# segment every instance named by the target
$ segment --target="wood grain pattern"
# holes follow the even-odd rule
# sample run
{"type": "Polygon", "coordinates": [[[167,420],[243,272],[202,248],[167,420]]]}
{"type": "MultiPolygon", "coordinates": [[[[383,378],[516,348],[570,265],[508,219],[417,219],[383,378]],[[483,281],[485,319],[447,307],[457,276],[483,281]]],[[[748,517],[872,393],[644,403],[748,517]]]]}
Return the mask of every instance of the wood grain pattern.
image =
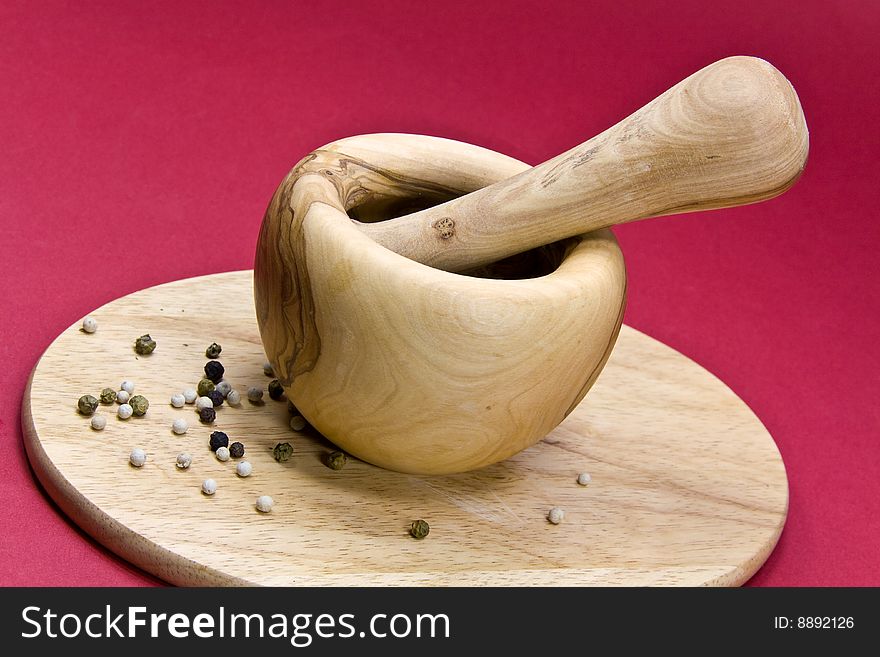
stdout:
{"type": "Polygon", "coordinates": [[[251,272],[235,272],[165,284],[121,298],[94,311],[100,327],[92,336],[78,331],[78,322],[59,336],[36,365],[22,408],[26,449],[37,476],[62,509],[92,536],[128,560],[167,581],[183,585],[252,584],[275,585],[735,585],[743,582],[763,563],[777,541],[787,510],[787,483],[783,463],[771,437],[747,406],[717,379],[685,357],[627,326],[622,329],[617,347],[592,392],[546,440],[496,465],[461,475],[423,476],[394,473],[351,458],[345,469],[334,473],[320,462],[332,445],[313,433],[294,434],[287,426],[286,403],[267,401],[264,406],[221,407],[215,427],[244,442],[255,472],[248,480],[235,477],[233,462],[219,463],[206,448],[210,429],[199,424],[191,407],[176,410],[167,403],[171,394],[198,381],[207,344],[220,341],[229,381],[239,390],[267,383],[251,295],[251,272]],[[110,415],[106,430],[95,433],[76,411],[76,398],[129,378],[152,403],[146,416],[123,422],[110,415]],[[155,336],[159,346],[151,356],[137,358],[131,343],[145,331],[155,336]],[[283,465],[272,460],[272,446],[283,439],[296,444],[295,458],[283,465]],[[408,525],[419,516],[431,523],[431,534],[422,542],[407,537],[408,525]],[[146,449],[149,458],[142,470],[129,467],[126,455],[138,444],[146,449]],[[277,503],[268,516],[253,510],[256,496],[271,494],[277,503]],[[185,449],[195,456],[191,470],[177,471],[174,456],[185,449]],[[544,519],[552,505],[566,509],[566,521],[555,527],[544,519]],[[176,416],[190,420],[190,433],[176,437],[169,429],[176,416]],[[198,490],[204,477],[215,477],[220,488],[212,499],[198,490]],[[594,482],[584,489],[574,482],[578,472],[590,472],[594,482]]]}

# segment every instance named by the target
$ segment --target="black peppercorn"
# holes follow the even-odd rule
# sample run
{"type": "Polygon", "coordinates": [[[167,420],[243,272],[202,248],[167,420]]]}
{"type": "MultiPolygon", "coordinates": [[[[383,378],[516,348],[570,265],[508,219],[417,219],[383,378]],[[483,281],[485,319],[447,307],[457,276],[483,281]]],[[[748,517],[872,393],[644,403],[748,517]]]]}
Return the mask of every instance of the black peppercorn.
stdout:
{"type": "Polygon", "coordinates": [[[216,412],[213,407],[206,407],[199,410],[198,414],[201,422],[208,424],[213,423],[216,418],[216,412]]]}
{"type": "Polygon", "coordinates": [[[233,458],[239,458],[243,456],[245,452],[244,445],[240,442],[234,442],[229,446],[230,456],[233,458]]]}
{"type": "Polygon", "coordinates": [[[220,447],[227,447],[229,444],[229,439],[227,434],[221,431],[213,431],[210,435],[209,445],[211,450],[215,452],[220,447]]]}
{"type": "Polygon", "coordinates": [[[284,390],[282,386],[278,380],[274,379],[268,386],[268,390],[270,398],[276,401],[281,400],[284,396],[284,390]]]}
{"type": "Polygon", "coordinates": [[[214,407],[218,407],[223,404],[224,398],[221,392],[215,389],[208,392],[206,396],[212,400],[214,407]]]}
{"type": "Polygon", "coordinates": [[[293,447],[289,442],[277,443],[273,450],[273,455],[276,461],[281,462],[287,461],[293,453],[293,447]]]}
{"type": "Polygon", "coordinates": [[[218,358],[222,350],[221,346],[215,342],[208,346],[205,353],[206,357],[210,359],[214,359],[218,358]]]}
{"type": "Polygon", "coordinates": [[[136,339],[134,347],[137,354],[142,355],[147,355],[152,353],[155,349],[157,345],[156,341],[152,339],[149,334],[145,334],[136,339]]]}
{"type": "Polygon", "coordinates": [[[225,370],[224,366],[219,361],[213,360],[206,363],[204,368],[205,376],[215,384],[219,383],[222,380],[225,370]]]}

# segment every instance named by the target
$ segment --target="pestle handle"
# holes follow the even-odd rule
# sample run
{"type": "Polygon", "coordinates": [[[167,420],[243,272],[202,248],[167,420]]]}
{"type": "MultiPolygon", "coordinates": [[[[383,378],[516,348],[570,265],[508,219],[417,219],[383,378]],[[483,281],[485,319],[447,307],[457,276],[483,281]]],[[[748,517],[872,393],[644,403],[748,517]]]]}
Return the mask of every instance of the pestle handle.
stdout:
{"type": "Polygon", "coordinates": [[[359,228],[379,243],[400,254],[436,268],[458,271],[481,265],[567,237],[647,217],[748,204],[778,196],[795,182],[805,166],[808,152],[808,130],[799,100],[789,81],[769,63],[758,58],[741,56],[723,59],[696,72],[605,132],[550,160],[510,178],[432,208],[378,223],[359,224],[359,228]]]}

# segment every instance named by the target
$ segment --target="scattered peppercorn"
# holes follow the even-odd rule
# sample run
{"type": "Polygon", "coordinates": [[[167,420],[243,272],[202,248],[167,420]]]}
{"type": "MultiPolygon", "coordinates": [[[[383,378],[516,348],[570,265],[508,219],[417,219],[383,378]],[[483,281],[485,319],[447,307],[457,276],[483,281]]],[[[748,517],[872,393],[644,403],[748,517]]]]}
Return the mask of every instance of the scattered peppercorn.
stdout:
{"type": "Polygon", "coordinates": [[[157,345],[156,341],[152,339],[149,334],[145,334],[136,339],[134,347],[137,354],[142,355],[149,355],[154,351],[157,345]]]}
{"type": "Polygon", "coordinates": [[[215,384],[219,383],[222,379],[225,372],[224,366],[218,361],[213,360],[206,363],[204,368],[205,376],[215,384]]]}
{"type": "Polygon", "coordinates": [[[263,513],[268,513],[271,511],[274,501],[272,497],[267,495],[264,495],[257,498],[255,505],[257,510],[263,513]]]}
{"type": "Polygon", "coordinates": [[[119,390],[116,394],[116,399],[117,403],[122,404],[127,404],[130,398],[130,393],[124,390],[119,390]]]}
{"type": "Polygon", "coordinates": [[[289,424],[290,428],[294,431],[301,431],[305,429],[307,425],[306,421],[303,417],[299,415],[295,415],[290,419],[289,424]]]}
{"type": "Polygon", "coordinates": [[[224,462],[228,461],[230,458],[230,453],[228,447],[222,446],[215,450],[215,455],[218,460],[224,462]]]}
{"type": "Polygon", "coordinates": [[[186,404],[191,404],[195,403],[199,395],[196,390],[192,389],[185,389],[183,392],[184,399],[186,404]]]}
{"type": "Polygon", "coordinates": [[[218,407],[222,405],[224,400],[223,395],[219,391],[215,389],[207,393],[207,397],[211,400],[214,407],[218,407]]]}
{"type": "Polygon", "coordinates": [[[276,461],[280,462],[284,462],[288,461],[293,453],[293,447],[289,442],[277,443],[273,450],[273,455],[276,461]]]}
{"type": "Polygon", "coordinates": [[[422,519],[420,519],[415,521],[411,524],[410,533],[414,538],[420,540],[425,538],[429,533],[430,529],[428,523],[422,519]]]}
{"type": "Polygon", "coordinates": [[[170,404],[175,408],[181,408],[186,404],[186,400],[183,394],[179,393],[176,393],[171,396],[170,400],[170,404]]]}
{"type": "Polygon", "coordinates": [[[215,389],[215,384],[210,379],[204,378],[199,381],[197,388],[197,392],[199,396],[206,396],[211,391],[215,389]]]}
{"type": "Polygon", "coordinates": [[[208,346],[205,353],[206,357],[210,359],[214,359],[218,358],[223,348],[217,343],[215,342],[208,346]]]}
{"type": "Polygon", "coordinates": [[[284,396],[284,391],[283,387],[277,379],[272,380],[268,386],[268,390],[270,398],[276,401],[281,400],[284,396]]]}
{"type": "Polygon", "coordinates": [[[273,377],[275,376],[274,372],[274,368],[270,362],[266,361],[263,365],[263,369],[264,373],[267,377],[273,377]]]}
{"type": "Polygon", "coordinates": [[[249,476],[252,472],[252,464],[248,461],[240,461],[236,467],[236,472],[238,476],[243,478],[249,476]]]}
{"type": "Polygon", "coordinates": [[[146,455],[143,449],[139,448],[136,448],[131,451],[129,459],[131,465],[138,468],[142,467],[145,463],[146,459],[146,455]]]}
{"type": "Polygon", "coordinates": [[[79,398],[77,405],[79,412],[83,415],[90,416],[94,413],[98,406],[98,399],[91,395],[84,395],[79,398]]]}
{"type": "Polygon", "coordinates": [[[202,423],[209,424],[214,422],[216,418],[216,412],[213,407],[207,407],[199,410],[199,418],[202,423]]]}
{"type": "Polygon", "coordinates": [[[555,507],[549,510],[547,517],[548,521],[554,524],[560,524],[564,518],[564,512],[561,508],[555,507]]]}
{"type": "Polygon", "coordinates": [[[176,459],[176,468],[184,470],[189,468],[192,462],[192,455],[188,453],[179,453],[176,459]]]}
{"type": "Polygon", "coordinates": [[[241,397],[239,392],[233,389],[228,392],[226,399],[227,403],[233,406],[238,406],[241,402],[241,397]]]}
{"type": "Polygon", "coordinates": [[[210,397],[205,396],[197,397],[196,403],[195,401],[196,410],[199,411],[203,408],[213,408],[213,402],[210,397]]]}
{"type": "Polygon", "coordinates": [[[114,403],[117,399],[117,392],[111,388],[107,387],[101,390],[100,397],[100,402],[103,404],[110,404],[114,403]]]}
{"type": "Polygon", "coordinates": [[[325,463],[330,469],[337,470],[341,470],[345,465],[347,461],[347,457],[345,453],[341,451],[335,451],[328,454],[325,459],[325,463]]]}
{"type": "Polygon", "coordinates": [[[243,443],[236,441],[229,446],[229,450],[231,457],[236,458],[240,458],[245,454],[245,449],[243,443]]]}
{"type": "Polygon", "coordinates": [[[188,429],[188,424],[184,418],[178,418],[173,421],[172,426],[172,430],[174,434],[181,435],[187,433],[188,429]]]}
{"type": "Polygon", "coordinates": [[[591,475],[587,473],[580,473],[577,478],[577,483],[582,486],[587,486],[591,481],[591,475]]]}
{"type": "Polygon", "coordinates": [[[201,488],[203,493],[210,496],[215,494],[217,487],[217,482],[213,479],[207,479],[203,481],[201,488]]]}
{"type": "Polygon", "coordinates": [[[135,386],[134,382],[129,380],[124,380],[120,385],[120,390],[123,390],[130,395],[134,392],[135,386]]]}
{"type": "Polygon", "coordinates": [[[121,403],[117,409],[117,414],[120,419],[125,420],[129,419],[132,415],[133,411],[132,407],[127,403],[121,403]]]}
{"type": "Polygon", "coordinates": [[[223,380],[216,384],[215,388],[225,399],[228,394],[232,389],[232,387],[230,383],[224,380],[223,380]]]}
{"type": "Polygon", "coordinates": [[[107,421],[106,416],[102,415],[92,415],[90,422],[91,428],[97,431],[102,431],[106,426],[107,421]]]}
{"type": "Polygon", "coordinates": [[[82,327],[82,331],[89,334],[95,333],[98,327],[97,321],[94,317],[88,316],[83,320],[82,327]]]}
{"type": "Polygon", "coordinates": [[[130,398],[129,405],[132,407],[133,415],[138,416],[143,416],[147,411],[149,407],[149,402],[143,395],[136,395],[130,398]]]}
{"type": "Polygon", "coordinates": [[[226,433],[219,431],[215,431],[210,434],[209,444],[211,451],[215,452],[220,447],[227,447],[229,444],[229,439],[226,433]]]}
{"type": "Polygon", "coordinates": [[[264,392],[260,387],[255,386],[248,388],[247,395],[250,402],[256,404],[262,403],[264,392]]]}

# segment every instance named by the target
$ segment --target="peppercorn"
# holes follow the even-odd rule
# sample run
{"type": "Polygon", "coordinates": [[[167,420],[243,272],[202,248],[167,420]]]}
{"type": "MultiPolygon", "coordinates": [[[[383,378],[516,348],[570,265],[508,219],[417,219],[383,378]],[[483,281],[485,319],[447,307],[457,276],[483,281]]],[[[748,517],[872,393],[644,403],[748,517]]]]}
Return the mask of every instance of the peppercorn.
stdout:
{"type": "Polygon", "coordinates": [[[238,406],[241,402],[241,398],[240,394],[237,390],[231,389],[226,397],[227,403],[232,406],[238,406]]]}
{"type": "Polygon", "coordinates": [[[149,355],[154,351],[157,345],[156,341],[152,339],[149,334],[145,334],[136,339],[134,347],[137,354],[142,355],[149,355]]]}
{"type": "Polygon", "coordinates": [[[133,411],[132,407],[127,403],[121,403],[117,409],[117,414],[120,419],[125,420],[129,419],[132,415],[133,411]]]}
{"type": "Polygon", "coordinates": [[[579,474],[577,478],[577,483],[582,486],[587,486],[591,481],[591,475],[585,472],[579,474]]]}
{"type": "Polygon", "coordinates": [[[102,415],[92,415],[90,422],[91,428],[97,431],[102,431],[106,426],[107,421],[106,416],[102,415]]]}
{"type": "Polygon", "coordinates": [[[426,537],[429,533],[430,529],[428,523],[422,519],[420,519],[413,522],[411,526],[410,531],[411,535],[416,539],[420,540],[426,537]]]}
{"type": "Polygon", "coordinates": [[[210,379],[204,378],[199,381],[197,388],[197,393],[200,397],[205,396],[211,391],[215,389],[215,384],[210,379]]]}
{"type": "Polygon", "coordinates": [[[125,390],[119,390],[116,394],[116,399],[117,403],[122,404],[127,404],[130,398],[130,393],[125,390]]]}
{"type": "Polygon", "coordinates": [[[217,489],[217,484],[215,480],[210,478],[204,480],[202,484],[202,492],[207,495],[214,495],[217,489]]]}
{"type": "Polygon", "coordinates": [[[262,399],[264,394],[263,390],[260,387],[255,386],[248,388],[247,397],[251,403],[258,404],[262,403],[262,399]]]}
{"type": "Polygon", "coordinates": [[[274,368],[270,362],[266,361],[263,365],[263,369],[264,373],[267,377],[274,377],[274,368]]]}
{"type": "Polygon", "coordinates": [[[82,327],[82,331],[89,334],[95,333],[98,327],[97,321],[94,317],[88,316],[83,320],[82,327]]]}
{"type": "Polygon", "coordinates": [[[219,431],[215,431],[210,434],[209,444],[211,451],[215,452],[220,447],[227,447],[229,444],[229,439],[226,433],[219,431]]]}
{"type": "Polygon", "coordinates": [[[218,358],[223,348],[217,343],[215,342],[208,346],[205,353],[206,357],[210,359],[214,359],[218,358]]]}
{"type": "Polygon", "coordinates": [[[549,510],[547,517],[548,521],[554,524],[559,524],[564,518],[564,512],[561,508],[555,507],[549,510]]]}
{"type": "Polygon", "coordinates": [[[240,442],[236,441],[229,446],[229,450],[231,457],[235,458],[239,458],[244,455],[245,451],[244,445],[240,442]]]}
{"type": "Polygon", "coordinates": [[[188,453],[181,453],[177,455],[176,463],[176,467],[179,469],[184,470],[189,468],[192,462],[192,456],[188,453]]]}
{"type": "Polygon", "coordinates": [[[222,446],[217,448],[215,452],[216,458],[220,461],[225,462],[230,459],[230,453],[228,447],[222,446]]]}
{"type": "Polygon", "coordinates": [[[129,460],[132,466],[139,468],[143,466],[147,458],[145,453],[143,449],[139,448],[136,448],[131,451],[130,455],[129,460]]]}
{"type": "Polygon", "coordinates": [[[147,411],[149,407],[149,402],[143,395],[135,395],[130,399],[129,404],[132,408],[133,414],[136,416],[143,416],[147,411]]]}
{"type": "Polygon", "coordinates": [[[211,400],[214,407],[218,407],[222,405],[224,400],[223,395],[219,391],[215,389],[207,393],[207,397],[211,400]]]}
{"type": "Polygon", "coordinates": [[[185,434],[188,430],[188,424],[185,419],[181,418],[176,418],[172,424],[172,430],[174,434],[181,435],[185,434]]]}
{"type": "Polygon", "coordinates": [[[175,408],[181,408],[186,404],[186,400],[183,394],[179,393],[176,393],[171,395],[170,401],[171,405],[175,408]]]}
{"type": "Polygon", "coordinates": [[[303,417],[299,415],[295,415],[290,419],[289,424],[290,428],[294,431],[298,432],[304,430],[307,426],[307,421],[303,417]]]}
{"type": "Polygon", "coordinates": [[[328,454],[325,459],[325,465],[331,469],[336,470],[341,470],[345,465],[347,461],[347,457],[345,453],[341,451],[335,451],[328,454]]]}
{"type": "Polygon", "coordinates": [[[281,400],[284,396],[284,391],[283,387],[277,379],[274,379],[268,386],[268,390],[270,398],[276,401],[281,400]]]}
{"type": "Polygon", "coordinates": [[[110,404],[114,403],[117,399],[117,392],[111,388],[105,387],[100,394],[100,402],[103,404],[110,404]]]}
{"type": "Polygon", "coordinates": [[[255,504],[257,510],[263,513],[268,513],[271,511],[274,501],[272,497],[267,495],[263,495],[258,497],[255,504]]]}
{"type": "Polygon", "coordinates": [[[120,390],[124,391],[130,395],[134,392],[135,386],[135,382],[128,380],[124,380],[120,385],[120,390]]]}
{"type": "Polygon", "coordinates": [[[210,397],[202,396],[203,397],[198,397],[195,403],[196,409],[198,412],[203,408],[213,408],[213,402],[210,397]]]}
{"type": "Polygon", "coordinates": [[[98,401],[93,395],[84,395],[79,398],[77,405],[79,412],[83,415],[90,416],[94,413],[98,406],[98,401]]]}
{"type": "Polygon", "coordinates": [[[225,399],[228,394],[232,389],[232,387],[230,383],[224,380],[223,380],[215,385],[215,390],[221,393],[221,394],[225,399]]]}
{"type": "Polygon", "coordinates": [[[284,462],[288,461],[293,453],[293,447],[289,442],[277,443],[273,450],[273,455],[276,461],[280,462],[284,462]]]}
{"type": "Polygon", "coordinates": [[[213,407],[207,407],[199,410],[198,412],[200,421],[203,423],[209,424],[214,422],[216,418],[216,412],[213,407]]]}
{"type": "Polygon", "coordinates": [[[215,384],[219,383],[222,380],[225,370],[224,366],[219,361],[213,360],[205,364],[204,370],[206,378],[211,380],[215,384]]]}
{"type": "Polygon", "coordinates": [[[249,476],[252,472],[252,464],[248,461],[240,461],[236,467],[236,474],[240,477],[244,478],[249,476]]]}
{"type": "Polygon", "coordinates": [[[184,399],[186,404],[191,404],[195,403],[199,395],[196,390],[192,389],[185,389],[183,392],[184,399]]]}

